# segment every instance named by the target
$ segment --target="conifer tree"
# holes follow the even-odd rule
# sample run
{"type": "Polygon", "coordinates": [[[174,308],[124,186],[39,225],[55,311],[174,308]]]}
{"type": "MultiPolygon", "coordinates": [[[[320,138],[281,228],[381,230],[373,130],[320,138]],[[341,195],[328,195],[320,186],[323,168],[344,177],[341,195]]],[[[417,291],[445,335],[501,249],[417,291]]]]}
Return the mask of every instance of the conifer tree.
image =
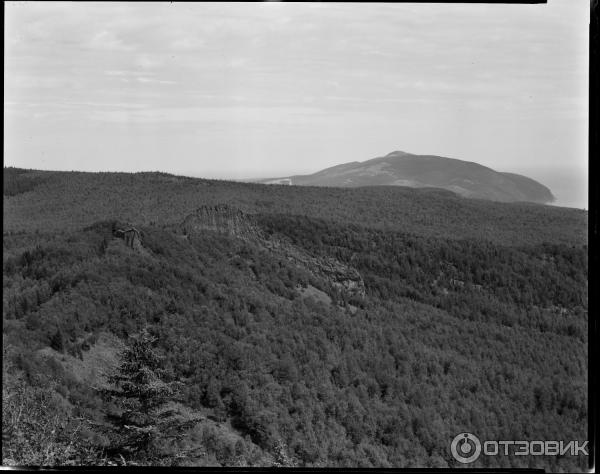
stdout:
{"type": "Polygon", "coordinates": [[[118,436],[106,453],[143,462],[160,462],[161,458],[172,455],[162,451],[166,440],[180,437],[183,430],[196,420],[191,419],[183,420],[178,416],[178,410],[168,409],[168,404],[177,397],[179,383],[167,381],[169,374],[160,367],[162,358],[153,346],[156,339],[146,329],[139,335],[131,338],[130,344],[121,355],[121,362],[115,374],[110,377],[108,381],[114,387],[103,392],[114,401],[121,411],[114,419],[118,436]]]}

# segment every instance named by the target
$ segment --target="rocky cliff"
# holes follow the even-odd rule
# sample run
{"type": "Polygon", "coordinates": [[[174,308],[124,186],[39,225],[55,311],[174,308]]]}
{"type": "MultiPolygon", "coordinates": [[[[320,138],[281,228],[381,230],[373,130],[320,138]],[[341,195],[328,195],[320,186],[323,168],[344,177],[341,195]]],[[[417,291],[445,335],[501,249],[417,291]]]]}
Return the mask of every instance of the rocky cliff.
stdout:
{"type": "Polygon", "coordinates": [[[263,238],[262,233],[259,227],[253,223],[251,217],[234,207],[226,204],[219,204],[212,206],[203,206],[199,208],[193,213],[187,216],[181,224],[182,229],[185,234],[192,234],[204,230],[214,231],[247,239],[263,238]]]}
{"type": "Polygon", "coordinates": [[[252,242],[257,245],[287,259],[294,264],[307,270],[314,275],[325,279],[330,282],[333,288],[349,297],[364,297],[365,291],[363,279],[357,270],[344,264],[336,259],[311,255],[305,250],[292,244],[286,237],[278,235],[267,235],[254,220],[252,216],[247,214],[232,206],[224,204],[219,204],[214,206],[202,206],[185,218],[181,225],[182,232],[186,235],[191,235],[205,231],[212,231],[234,236],[252,242]]]}

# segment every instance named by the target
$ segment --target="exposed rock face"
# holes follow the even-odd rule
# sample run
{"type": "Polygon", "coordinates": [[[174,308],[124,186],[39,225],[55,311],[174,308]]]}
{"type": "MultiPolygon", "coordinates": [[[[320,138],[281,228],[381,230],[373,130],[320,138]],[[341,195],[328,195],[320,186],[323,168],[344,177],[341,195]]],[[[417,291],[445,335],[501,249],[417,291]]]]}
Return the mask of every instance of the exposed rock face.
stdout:
{"type": "Polygon", "coordinates": [[[305,268],[314,275],[324,278],[332,283],[333,287],[351,297],[356,296],[361,297],[365,297],[365,290],[364,283],[361,276],[357,270],[335,259],[326,257],[315,257],[304,250],[290,243],[283,239],[278,239],[270,238],[264,245],[271,250],[285,255],[285,257],[296,265],[305,268]]]}
{"type": "Polygon", "coordinates": [[[182,224],[182,228],[185,234],[191,234],[203,230],[209,230],[245,238],[260,236],[260,229],[252,223],[250,217],[238,209],[226,204],[220,204],[213,206],[203,206],[185,218],[182,224]]]}
{"type": "Polygon", "coordinates": [[[317,257],[310,254],[305,250],[294,245],[284,237],[269,236],[254,222],[253,218],[234,207],[223,204],[212,206],[203,206],[185,218],[181,225],[183,233],[188,235],[207,230],[235,236],[252,242],[274,253],[282,256],[296,265],[306,269],[314,275],[330,281],[333,287],[351,297],[353,296],[364,297],[365,293],[364,283],[358,271],[332,258],[317,257]]]}
{"type": "Polygon", "coordinates": [[[114,229],[114,237],[122,238],[127,246],[133,249],[138,251],[142,249],[141,238],[140,232],[134,227],[131,227],[123,229],[114,229]]]}
{"type": "Polygon", "coordinates": [[[337,273],[337,277],[334,277],[334,285],[340,290],[351,296],[356,296],[362,298],[365,296],[365,291],[364,282],[357,270],[346,266],[341,273],[337,273]]]}

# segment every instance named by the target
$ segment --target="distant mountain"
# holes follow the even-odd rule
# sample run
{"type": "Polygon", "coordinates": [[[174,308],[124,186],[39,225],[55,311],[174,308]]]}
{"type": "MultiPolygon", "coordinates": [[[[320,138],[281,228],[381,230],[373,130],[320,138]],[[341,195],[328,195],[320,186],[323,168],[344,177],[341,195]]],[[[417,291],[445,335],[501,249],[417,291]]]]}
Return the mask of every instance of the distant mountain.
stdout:
{"type": "Polygon", "coordinates": [[[282,178],[263,179],[259,182],[267,184],[288,184],[308,186],[355,187],[384,185],[405,186],[417,188],[430,187],[447,189],[465,197],[505,202],[527,202],[546,203],[553,202],[555,198],[547,187],[532,179],[518,174],[498,172],[492,169],[473,162],[430,155],[415,155],[400,151],[394,151],[388,155],[362,162],[352,162],[331,167],[310,175],[300,175],[282,178]]]}

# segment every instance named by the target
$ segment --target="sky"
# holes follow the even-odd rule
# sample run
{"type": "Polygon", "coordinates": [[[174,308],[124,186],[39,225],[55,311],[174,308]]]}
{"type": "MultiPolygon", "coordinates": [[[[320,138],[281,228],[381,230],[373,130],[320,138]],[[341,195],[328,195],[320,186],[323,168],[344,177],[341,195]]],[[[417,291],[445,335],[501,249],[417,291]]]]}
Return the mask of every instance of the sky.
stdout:
{"type": "Polygon", "coordinates": [[[553,0],[541,5],[354,3],[119,3],[5,2],[4,165],[41,169],[97,171],[161,171],[208,178],[231,179],[273,177],[316,172],[322,168],[351,161],[364,161],[396,150],[437,155],[477,162],[497,170],[523,173],[550,187],[561,206],[587,208],[589,0],[553,0]]]}

